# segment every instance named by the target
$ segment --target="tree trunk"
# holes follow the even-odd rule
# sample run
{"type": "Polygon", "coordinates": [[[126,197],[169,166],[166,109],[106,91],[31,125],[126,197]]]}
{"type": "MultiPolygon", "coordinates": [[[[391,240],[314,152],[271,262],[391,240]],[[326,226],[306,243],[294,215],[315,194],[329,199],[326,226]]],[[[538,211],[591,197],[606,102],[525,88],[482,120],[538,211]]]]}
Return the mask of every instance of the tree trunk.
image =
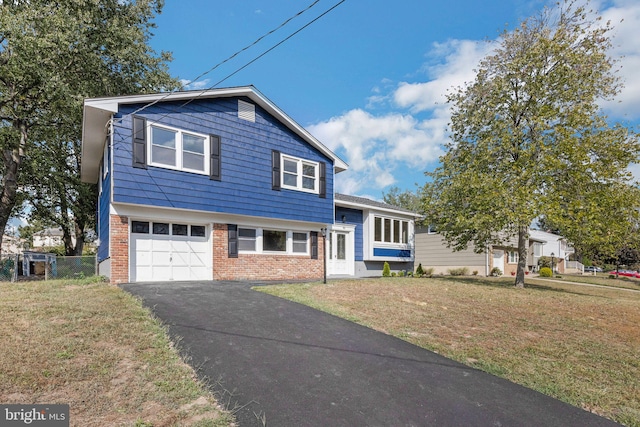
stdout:
{"type": "Polygon", "coordinates": [[[74,220],[75,230],[76,244],[74,250],[74,256],[82,256],[83,252],[84,241],[85,237],[84,224],[80,224],[77,218],[74,220]]]}
{"type": "Polygon", "coordinates": [[[15,127],[19,130],[20,137],[20,141],[18,146],[14,148],[6,148],[2,150],[2,158],[4,169],[4,173],[1,181],[2,187],[0,195],[0,229],[3,233],[0,233],[0,246],[1,248],[5,228],[15,206],[17,198],[18,180],[18,175],[22,159],[21,155],[27,138],[27,128],[25,124],[20,124],[15,127]]]}
{"type": "Polygon", "coordinates": [[[527,265],[527,259],[528,247],[527,247],[529,235],[529,230],[528,226],[520,226],[518,230],[518,260],[516,277],[515,284],[515,288],[524,288],[525,284],[525,272],[527,265]]]}

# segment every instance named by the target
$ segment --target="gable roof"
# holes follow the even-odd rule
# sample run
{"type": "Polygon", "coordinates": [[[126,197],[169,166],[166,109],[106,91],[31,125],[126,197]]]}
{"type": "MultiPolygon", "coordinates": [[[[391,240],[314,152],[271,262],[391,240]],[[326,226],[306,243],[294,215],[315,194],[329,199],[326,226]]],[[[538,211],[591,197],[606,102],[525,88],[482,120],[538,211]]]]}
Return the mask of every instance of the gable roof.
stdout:
{"type": "Polygon", "coordinates": [[[410,210],[398,207],[385,203],[372,200],[366,198],[336,193],[334,197],[335,204],[339,206],[360,209],[373,209],[390,213],[416,217],[417,218],[422,216],[421,215],[410,210]]]}
{"type": "Polygon", "coordinates": [[[333,161],[336,173],[346,170],[349,166],[328,148],[281,110],[253,86],[245,86],[201,91],[190,91],[98,98],[85,99],[83,111],[82,148],[81,177],[84,182],[94,182],[98,180],[100,164],[102,158],[104,144],[112,114],[119,110],[120,105],[133,104],[146,104],[158,102],[183,101],[202,99],[233,97],[247,97],[265,110],[293,132],[333,161]]]}

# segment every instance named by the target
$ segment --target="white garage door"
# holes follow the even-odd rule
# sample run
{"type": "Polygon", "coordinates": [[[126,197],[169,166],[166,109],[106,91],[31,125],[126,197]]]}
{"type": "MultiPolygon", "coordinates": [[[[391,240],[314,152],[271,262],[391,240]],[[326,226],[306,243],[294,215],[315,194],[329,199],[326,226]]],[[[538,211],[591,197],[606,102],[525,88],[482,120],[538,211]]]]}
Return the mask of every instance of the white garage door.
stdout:
{"type": "Polygon", "coordinates": [[[131,221],[130,272],[131,282],[181,280],[212,280],[210,245],[206,226],[187,224],[145,221],[131,221]]]}

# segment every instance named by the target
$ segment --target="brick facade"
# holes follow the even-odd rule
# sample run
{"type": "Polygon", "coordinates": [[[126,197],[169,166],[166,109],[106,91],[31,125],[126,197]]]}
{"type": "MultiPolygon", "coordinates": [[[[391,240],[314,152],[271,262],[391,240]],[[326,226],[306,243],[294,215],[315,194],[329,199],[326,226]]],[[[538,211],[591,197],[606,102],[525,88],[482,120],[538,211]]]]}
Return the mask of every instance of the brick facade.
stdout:
{"type": "Polygon", "coordinates": [[[240,254],[235,258],[228,258],[228,233],[226,224],[215,224],[213,239],[213,271],[215,280],[315,280],[323,278],[324,239],[318,238],[318,259],[312,259],[308,256],[240,254]]]}
{"type": "MultiPolygon", "coordinates": [[[[318,238],[319,259],[311,259],[309,255],[303,256],[277,255],[253,255],[241,254],[236,258],[228,258],[228,233],[226,224],[214,224],[213,237],[213,280],[317,280],[323,277],[324,238],[318,238]]],[[[127,216],[110,215],[111,238],[110,242],[111,254],[111,273],[110,282],[114,284],[127,283],[129,279],[129,222],[127,216]]]]}
{"type": "Polygon", "coordinates": [[[115,215],[110,215],[110,239],[111,273],[110,282],[113,284],[125,283],[129,281],[129,224],[128,217],[115,215]]]}

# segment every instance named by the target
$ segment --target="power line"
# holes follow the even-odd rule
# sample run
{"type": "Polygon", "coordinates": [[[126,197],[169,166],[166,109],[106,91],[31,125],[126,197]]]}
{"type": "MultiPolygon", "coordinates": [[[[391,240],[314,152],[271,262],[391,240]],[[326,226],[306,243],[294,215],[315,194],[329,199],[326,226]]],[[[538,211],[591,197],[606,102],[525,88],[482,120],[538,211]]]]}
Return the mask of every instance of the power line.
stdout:
{"type": "Polygon", "coordinates": [[[189,82],[191,83],[198,81],[198,80],[237,56],[243,52],[256,45],[262,40],[277,31],[283,27],[291,21],[304,13],[316,5],[320,0],[316,0],[306,8],[300,11],[296,14],[285,21],[280,25],[257,39],[252,43],[243,48],[224,60],[214,66],[207,71],[201,74],[194,79],[189,82]]]}
{"type": "MultiPolygon", "coordinates": [[[[305,8],[289,18],[277,27],[273,29],[261,36],[252,43],[237,51],[205,72],[189,82],[194,82],[198,80],[234,58],[243,52],[249,49],[257,44],[265,38],[282,28],[290,22],[315,6],[321,0],[316,0],[305,8]]],[[[164,96],[146,105],[145,105],[130,114],[135,114],[157,103],[162,101],[176,91],[171,91],[164,96]]]]}
{"type": "Polygon", "coordinates": [[[341,0],[329,9],[296,31],[294,32],[284,39],[265,51],[264,52],[235,71],[216,83],[207,89],[208,90],[213,88],[239,72],[270,52],[291,38],[305,29],[309,26],[323,17],[339,6],[347,0],[341,0]]]}

